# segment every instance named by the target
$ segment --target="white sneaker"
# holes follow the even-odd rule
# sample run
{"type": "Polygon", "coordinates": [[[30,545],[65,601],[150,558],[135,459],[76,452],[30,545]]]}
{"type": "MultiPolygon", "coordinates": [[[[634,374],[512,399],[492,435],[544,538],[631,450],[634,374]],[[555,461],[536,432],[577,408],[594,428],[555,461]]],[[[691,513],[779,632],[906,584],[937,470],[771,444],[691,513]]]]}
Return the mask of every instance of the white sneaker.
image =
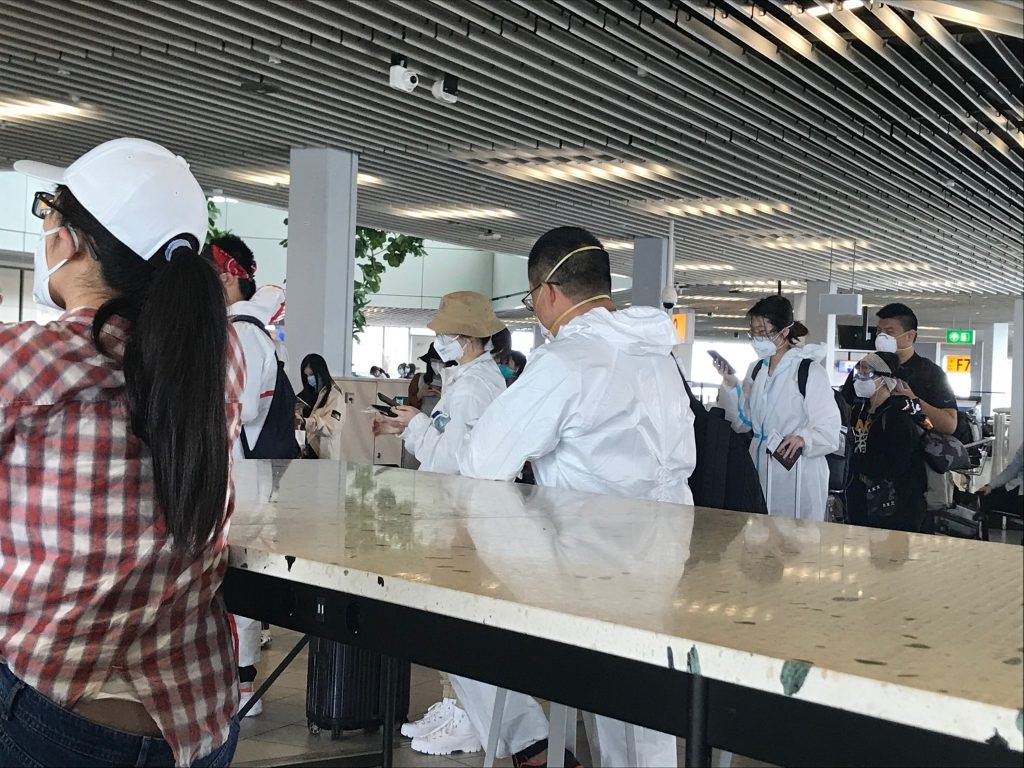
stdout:
{"type": "MultiPolygon", "coordinates": [[[[240,690],[239,711],[253,696],[255,691],[252,683],[244,683],[240,685],[240,690]]],[[[261,697],[246,714],[246,717],[252,717],[260,715],[263,710],[263,701],[261,697]]]]}
{"type": "Polygon", "coordinates": [[[411,738],[422,738],[441,728],[451,721],[457,708],[453,699],[444,699],[429,707],[425,714],[420,720],[403,724],[400,729],[402,735],[411,738]]]}
{"type": "Polygon", "coordinates": [[[261,632],[260,645],[260,649],[264,649],[271,645],[273,641],[269,631],[265,630],[261,632]]]}
{"type": "Polygon", "coordinates": [[[454,718],[438,730],[422,738],[414,738],[411,744],[413,750],[421,753],[433,755],[449,755],[455,752],[462,752],[467,753],[478,752],[483,749],[481,741],[472,724],[463,710],[456,706],[454,718]]]}

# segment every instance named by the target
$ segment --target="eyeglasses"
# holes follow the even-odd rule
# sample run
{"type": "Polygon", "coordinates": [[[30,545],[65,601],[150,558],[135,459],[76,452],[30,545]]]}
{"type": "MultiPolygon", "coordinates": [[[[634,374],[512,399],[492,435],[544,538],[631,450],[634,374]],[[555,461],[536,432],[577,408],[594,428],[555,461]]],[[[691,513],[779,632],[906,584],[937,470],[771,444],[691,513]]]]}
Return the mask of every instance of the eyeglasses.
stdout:
{"type": "Polygon", "coordinates": [[[44,219],[55,211],[60,212],[55,203],[55,195],[51,193],[42,191],[37,191],[34,196],[31,210],[33,215],[40,219],[44,219]]]}
{"type": "Polygon", "coordinates": [[[533,294],[545,284],[559,286],[561,282],[555,281],[545,281],[521,296],[520,301],[523,305],[530,313],[534,313],[535,309],[535,305],[533,299],[533,294]]]}

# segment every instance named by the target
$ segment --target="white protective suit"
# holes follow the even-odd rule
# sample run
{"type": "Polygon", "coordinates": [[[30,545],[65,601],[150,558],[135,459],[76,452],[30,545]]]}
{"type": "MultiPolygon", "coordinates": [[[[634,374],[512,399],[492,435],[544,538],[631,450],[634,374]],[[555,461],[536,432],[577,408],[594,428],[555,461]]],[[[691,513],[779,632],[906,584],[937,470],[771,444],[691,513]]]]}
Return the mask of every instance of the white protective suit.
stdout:
{"type": "MultiPolygon", "coordinates": [[[[608,622],[647,622],[657,630],[667,629],[661,622],[675,611],[672,606],[689,555],[694,513],[684,510],[637,515],[615,498],[569,495],[557,489],[498,483],[493,489],[484,485],[462,486],[450,505],[455,511],[468,510],[466,528],[478,556],[501,585],[502,594],[536,607],[563,610],[566,599],[596,605],[608,622]],[[614,611],[608,602],[605,578],[633,571],[640,582],[634,598],[614,611]],[[493,513],[480,517],[481,508],[493,513]],[[538,574],[542,574],[543,586],[538,585],[538,574]],[[638,571],[637,563],[649,564],[638,571]]],[[[510,754],[548,736],[548,724],[540,707],[531,697],[509,691],[497,754],[510,754]]],[[[584,717],[595,765],[611,768],[627,765],[624,722],[602,716],[584,717]]],[[[453,683],[472,723],[485,742],[497,688],[453,676],[453,683]]],[[[639,765],[662,766],[675,764],[675,738],[637,727],[638,745],[647,744],[638,754],[639,765]],[[652,750],[652,745],[661,745],[662,752],[652,750]]]]}
{"type": "Polygon", "coordinates": [[[486,353],[468,363],[444,369],[442,395],[430,416],[421,413],[414,417],[402,435],[406,450],[420,462],[419,470],[447,474],[459,474],[458,451],[464,440],[487,408],[507,388],[504,379],[490,354],[486,353]]]}
{"type": "MultiPolygon", "coordinates": [[[[235,322],[233,326],[239,338],[244,356],[246,373],[242,399],[242,425],[250,448],[254,447],[259,438],[269,410],[276,384],[277,364],[275,357],[278,347],[266,332],[249,322],[235,322]]],[[[236,302],[228,307],[228,316],[252,316],[266,324],[283,313],[284,295],[282,289],[275,286],[265,286],[257,291],[251,300],[236,302]]],[[[240,437],[233,446],[233,454],[236,459],[244,459],[240,437]]]]}
{"type": "Polygon", "coordinates": [[[528,459],[532,463],[537,484],[623,497],[692,504],[688,480],[696,464],[692,411],[672,351],[679,342],[674,327],[663,311],[643,306],[613,312],[600,307],[578,317],[559,330],[557,340],[535,351],[523,375],[496,400],[479,422],[459,456],[460,474],[486,479],[513,480],[528,459]]]}
{"type": "Polygon", "coordinates": [[[718,402],[737,433],[753,432],[750,449],[766,498],[768,478],[771,472],[771,497],[768,501],[769,514],[819,521],[825,520],[829,472],[826,456],[842,447],[841,418],[827,374],[821,362],[827,353],[823,344],[791,348],[782,358],[770,376],[766,360],[755,379],[750,378],[756,363],[751,365],[742,384],[732,388],[721,385],[718,402]],[[797,505],[797,467],[787,471],[780,463],[765,454],[772,441],[795,434],[804,440],[803,454],[799,460],[801,488],[797,505]],[[801,396],[798,383],[798,368],[803,359],[814,360],[809,369],[805,396],[801,396]]]}
{"type": "MultiPolygon", "coordinates": [[[[523,375],[495,401],[478,423],[458,456],[461,474],[485,479],[512,480],[527,460],[532,461],[537,484],[623,497],[692,504],[688,480],[696,464],[693,417],[675,360],[671,354],[679,338],[664,312],[645,306],[612,312],[600,307],[572,320],[560,330],[556,340],[536,351],[523,375]]],[[[540,705],[530,696],[509,692],[497,751],[500,758],[522,750],[548,734],[540,705]]],[[[486,744],[495,687],[455,675],[450,678],[482,741],[486,744]]],[[[671,735],[640,728],[635,730],[638,766],[676,766],[676,738],[671,735]]],[[[597,717],[597,732],[603,766],[626,764],[626,728],[620,721],[597,717]]]]}
{"type": "MultiPolygon", "coordinates": [[[[242,399],[242,424],[250,449],[258,441],[270,407],[276,385],[277,363],[275,356],[279,346],[265,332],[250,322],[237,322],[233,324],[243,351],[246,373],[242,399]]],[[[267,325],[284,315],[284,290],[276,286],[266,286],[257,290],[251,300],[234,303],[228,307],[228,317],[242,315],[254,317],[267,325]]],[[[260,660],[260,634],[261,622],[241,616],[232,616],[237,634],[239,667],[255,665],[260,660]]],[[[231,447],[236,465],[245,460],[240,436],[231,447]]]]}

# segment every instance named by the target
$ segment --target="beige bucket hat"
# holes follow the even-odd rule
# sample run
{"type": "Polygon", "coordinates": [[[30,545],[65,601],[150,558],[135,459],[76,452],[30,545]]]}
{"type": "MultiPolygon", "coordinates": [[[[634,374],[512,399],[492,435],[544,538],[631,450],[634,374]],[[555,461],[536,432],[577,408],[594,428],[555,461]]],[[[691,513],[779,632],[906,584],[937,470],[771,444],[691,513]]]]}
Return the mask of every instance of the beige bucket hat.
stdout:
{"type": "Polygon", "coordinates": [[[459,335],[476,338],[488,338],[506,329],[505,325],[498,319],[493,310],[490,299],[476,292],[468,291],[461,291],[448,294],[442,297],[438,311],[427,327],[436,333],[447,335],[459,335]]]}

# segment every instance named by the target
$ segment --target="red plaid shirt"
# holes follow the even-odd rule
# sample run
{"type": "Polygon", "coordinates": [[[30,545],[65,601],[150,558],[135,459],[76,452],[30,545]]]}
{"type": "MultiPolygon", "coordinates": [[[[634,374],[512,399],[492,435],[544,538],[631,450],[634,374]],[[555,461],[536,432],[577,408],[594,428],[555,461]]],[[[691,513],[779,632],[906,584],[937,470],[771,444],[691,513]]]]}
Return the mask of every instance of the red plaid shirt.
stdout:
{"type": "MultiPolygon", "coordinates": [[[[101,355],[91,340],[92,309],[78,309],[45,326],[32,323],[0,325],[0,655],[17,676],[55,702],[69,707],[96,694],[110,675],[119,675],[132,686],[173,750],[178,765],[187,765],[225,742],[238,697],[234,651],[226,612],[218,593],[227,565],[227,525],[196,559],[175,552],[155,503],[151,451],[130,432],[121,364],[128,324],[116,317],[106,327],[106,347],[114,359],[101,355]]],[[[230,329],[226,405],[231,443],[239,434],[244,367],[238,339],[230,329]]],[[[230,483],[224,516],[229,520],[235,502],[230,483]]]]}

